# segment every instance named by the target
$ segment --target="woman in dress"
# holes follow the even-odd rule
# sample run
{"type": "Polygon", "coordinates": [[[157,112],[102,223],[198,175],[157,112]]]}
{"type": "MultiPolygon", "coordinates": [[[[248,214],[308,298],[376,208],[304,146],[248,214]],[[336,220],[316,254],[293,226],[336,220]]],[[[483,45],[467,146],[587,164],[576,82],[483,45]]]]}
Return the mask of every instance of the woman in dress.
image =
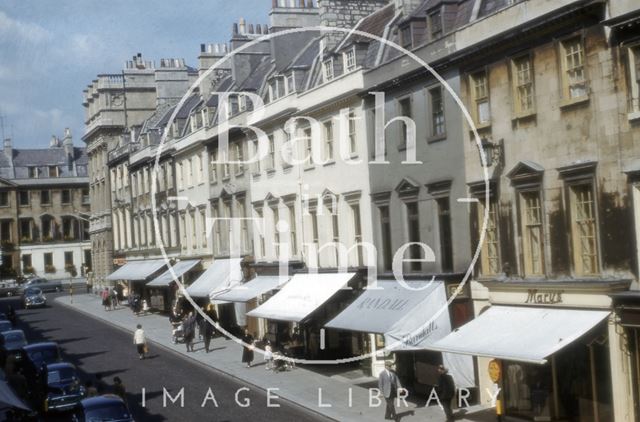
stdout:
{"type": "Polygon", "coordinates": [[[245,328],[244,335],[242,338],[244,345],[243,347],[242,362],[246,364],[249,369],[254,358],[254,337],[250,334],[249,330],[245,328]]]}

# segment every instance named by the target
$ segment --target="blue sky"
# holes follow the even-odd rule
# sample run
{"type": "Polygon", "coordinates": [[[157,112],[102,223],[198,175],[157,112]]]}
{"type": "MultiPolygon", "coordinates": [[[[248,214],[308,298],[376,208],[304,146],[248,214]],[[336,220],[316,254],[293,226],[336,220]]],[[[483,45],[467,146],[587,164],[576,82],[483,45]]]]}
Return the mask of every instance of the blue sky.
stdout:
{"type": "Polygon", "coordinates": [[[4,136],[12,137],[15,148],[47,147],[52,134],[62,136],[65,127],[70,127],[77,145],[82,144],[83,122],[82,91],[98,73],[118,72],[127,59],[139,52],[148,60],[154,59],[157,65],[160,58],[185,58],[190,65],[197,66],[197,57],[201,44],[229,41],[232,24],[242,17],[251,23],[267,23],[271,0],[161,0],[54,0],[3,0],[0,4],[0,112],[4,118],[4,136]]]}

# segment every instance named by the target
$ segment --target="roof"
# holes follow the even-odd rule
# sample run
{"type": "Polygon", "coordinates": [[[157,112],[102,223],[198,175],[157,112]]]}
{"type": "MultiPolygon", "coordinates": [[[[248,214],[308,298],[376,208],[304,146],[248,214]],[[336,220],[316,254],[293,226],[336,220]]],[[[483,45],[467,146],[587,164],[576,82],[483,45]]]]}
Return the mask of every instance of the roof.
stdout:
{"type": "MultiPolygon", "coordinates": [[[[395,8],[393,3],[389,3],[388,5],[382,8],[362,19],[355,29],[361,32],[364,32],[381,38],[385,29],[388,24],[395,15],[395,8]]],[[[347,39],[342,43],[345,45],[350,43],[365,42],[369,42],[373,39],[362,35],[356,34],[347,35],[347,39]]]]}
{"type": "Polygon", "coordinates": [[[34,350],[39,350],[43,349],[54,348],[58,349],[58,344],[54,342],[42,342],[38,343],[35,343],[24,346],[23,349],[27,351],[34,350]]]}
{"type": "Polygon", "coordinates": [[[47,365],[47,369],[49,370],[53,370],[67,368],[76,369],[76,368],[73,364],[66,362],[56,362],[47,365]]]}

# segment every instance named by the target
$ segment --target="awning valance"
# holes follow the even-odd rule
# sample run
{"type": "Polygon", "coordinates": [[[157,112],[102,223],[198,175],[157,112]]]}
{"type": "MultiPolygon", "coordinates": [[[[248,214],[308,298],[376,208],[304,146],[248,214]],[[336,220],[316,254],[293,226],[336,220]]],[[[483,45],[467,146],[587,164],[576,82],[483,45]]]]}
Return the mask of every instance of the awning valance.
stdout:
{"type": "Polygon", "coordinates": [[[152,260],[130,261],[105,278],[108,280],[115,281],[119,280],[132,281],[143,281],[155,274],[166,265],[166,261],[162,259],[152,260]]]}
{"type": "Polygon", "coordinates": [[[231,302],[247,302],[254,299],[259,296],[272,290],[279,288],[285,284],[290,279],[285,277],[275,276],[258,276],[246,283],[237,285],[231,288],[231,289],[216,296],[216,299],[231,302]]]}
{"type": "Polygon", "coordinates": [[[541,364],[547,363],[547,358],[575,341],[608,317],[611,312],[605,311],[506,306],[492,306],[479,316],[432,345],[432,349],[456,353],[541,364]]]}
{"type": "Polygon", "coordinates": [[[179,278],[201,262],[198,260],[186,260],[177,262],[173,267],[173,272],[169,269],[153,280],[146,285],[152,287],[166,287],[177,278],[179,278]]]}
{"type": "Polygon", "coordinates": [[[395,281],[377,281],[377,289],[367,289],[350,305],[325,326],[329,328],[371,333],[384,334],[386,339],[387,347],[396,350],[402,350],[425,349],[432,341],[443,337],[450,332],[450,324],[444,283],[440,281],[415,281],[407,282],[405,286],[395,281]]]}
{"type": "Polygon", "coordinates": [[[323,273],[321,274],[295,274],[292,278],[280,291],[262,305],[247,314],[249,316],[275,320],[299,322],[307,317],[335,294],[339,290],[346,286],[356,273],[323,273]]]}
{"type": "Polygon", "coordinates": [[[215,260],[205,272],[190,286],[185,290],[191,297],[198,298],[208,298],[212,294],[229,288],[243,280],[242,271],[240,266],[242,259],[237,258],[231,259],[223,259],[215,260]]]}

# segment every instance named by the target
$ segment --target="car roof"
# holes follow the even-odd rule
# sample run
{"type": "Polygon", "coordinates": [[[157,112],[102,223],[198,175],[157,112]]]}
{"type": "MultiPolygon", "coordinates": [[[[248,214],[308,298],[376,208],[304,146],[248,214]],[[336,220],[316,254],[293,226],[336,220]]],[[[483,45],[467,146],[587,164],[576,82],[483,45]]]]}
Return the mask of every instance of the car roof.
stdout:
{"type": "Polygon", "coordinates": [[[124,405],[124,401],[118,396],[111,394],[107,394],[101,396],[88,398],[81,401],[82,406],[85,408],[89,408],[107,405],[110,404],[120,404],[124,405]]]}
{"type": "Polygon", "coordinates": [[[12,330],[8,330],[1,333],[0,334],[4,336],[10,335],[11,334],[15,334],[19,333],[23,335],[23,337],[25,336],[24,331],[20,329],[14,329],[12,330]]]}
{"type": "Polygon", "coordinates": [[[67,368],[76,369],[74,365],[70,363],[66,362],[57,362],[59,363],[55,363],[49,364],[47,366],[47,370],[51,371],[52,370],[58,370],[67,368]]]}
{"type": "Polygon", "coordinates": [[[26,351],[39,350],[51,348],[55,348],[58,349],[58,344],[54,342],[42,342],[38,343],[34,343],[29,345],[27,345],[22,348],[26,351]]]}

